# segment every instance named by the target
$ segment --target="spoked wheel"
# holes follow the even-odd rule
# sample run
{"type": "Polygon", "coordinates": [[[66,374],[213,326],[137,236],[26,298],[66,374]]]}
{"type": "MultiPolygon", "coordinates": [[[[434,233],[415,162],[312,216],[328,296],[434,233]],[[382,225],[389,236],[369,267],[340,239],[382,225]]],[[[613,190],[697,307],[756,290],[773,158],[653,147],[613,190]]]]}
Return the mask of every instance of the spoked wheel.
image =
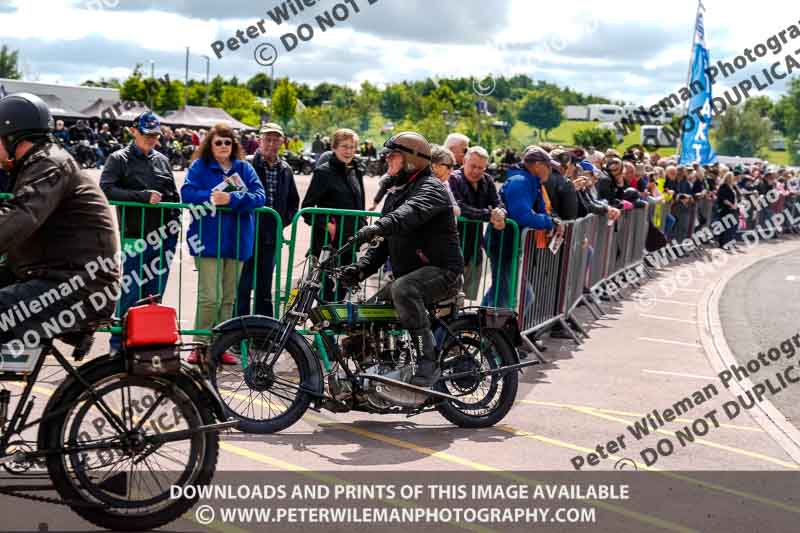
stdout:
{"type": "Polygon", "coordinates": [[[155,444],[148,442],[148,437],[163,433],[192,429],[215,422],[214,416],[203,401],[197,388],[185,378],[147,378],[128,375],[120,357],[89,368],[83,375],[97,396],[93,397],[85,387],[71,379],[53,395],[46,412],[64,408],[65,414],[44,422],[40,428],[40,445],[52,450],[84,444],[105,444],[107,448],[54,454],[47,457],[48,471],[58,493],[66,502],[79,502],[71,508],[86,520],[106,529],[125,531],[157,529],[177,519],[194,505],[196,498],[171,498],[170,486],[209,485],[214,473],[218,455],[218,433],[196,432],[179,441],[155,444]],[[109,411],[119,417],[114,423],[109,411]]]}
{"type": "Polygon", "coordinates": [[[300,346],[290,338],[279,355],[275,359],[274,342],[277,330],[257,329],[230,331],[220,336],[211,347],[210,380],[221,398],[226,415],[240,420],[239,429],[248,433],[267,434],[282,431],[297,422],[307,410],[312,397],[301,389],[301,385],[310,381],[312,372],[300,346]],[[236,365],[220,365],[220,358],[226,352],[233,354],[241,362],[236,365]],[[274,360],[274,365],[268,364],[274,360]]]}
{"type": "Polygon", "coordinates": [[[472,372],[476,373],[497,368],[515,363],[514,349],[498,331],[484,330],[482,336],[476,326],[471,320],[458,320],[448,325],[456,338],[449,336],[444,339],[442,376],[446,381],[441,381],[436,387],[440,391],[459,398],[459,401],[446,400],[438,405],[439,412],[450,422],[463,428],[478,428],[491,427],[503,419],[512,407],[516,397],[518,385],[518,371],[513,371],[503,374],[495,374],[483,376],[467,376],[448,381],[447,376],[472,372]]]}

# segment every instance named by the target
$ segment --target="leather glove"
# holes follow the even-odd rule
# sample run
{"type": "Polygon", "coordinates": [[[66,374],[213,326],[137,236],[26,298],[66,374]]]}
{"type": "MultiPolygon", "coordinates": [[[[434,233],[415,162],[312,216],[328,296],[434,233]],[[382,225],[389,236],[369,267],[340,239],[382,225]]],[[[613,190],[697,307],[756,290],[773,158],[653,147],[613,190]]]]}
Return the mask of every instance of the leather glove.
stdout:
{"type": "Polygon", "coordinates": [[[347,288],[358,286],[362,280],[361,277],[361,271],[357,265],[349,265],[339,270],[339,279],[343,286],[347,288]]]}
{"type": "Polygon", "coordinates": [[[381,235],[381,230],[379,226],[372,224],[364,227],[359,230],[355,238],[356,242],[356,246],[360,246],[366,243],[370,242],[375,238],[381,235]]]}

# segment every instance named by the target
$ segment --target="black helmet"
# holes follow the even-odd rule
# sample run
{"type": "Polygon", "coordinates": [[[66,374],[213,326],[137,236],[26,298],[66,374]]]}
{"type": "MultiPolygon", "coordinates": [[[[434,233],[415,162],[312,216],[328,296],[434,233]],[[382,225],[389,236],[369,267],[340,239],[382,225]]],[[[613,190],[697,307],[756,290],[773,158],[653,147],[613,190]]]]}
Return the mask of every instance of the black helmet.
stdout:
{"type": "Polygon", "coordinates": [[[27,93],[15,93],[0,100],[0,137],[17,137],[21,134],[47,134],[54,126],[54,120],[45,102],[38,96],[27,93]]]}

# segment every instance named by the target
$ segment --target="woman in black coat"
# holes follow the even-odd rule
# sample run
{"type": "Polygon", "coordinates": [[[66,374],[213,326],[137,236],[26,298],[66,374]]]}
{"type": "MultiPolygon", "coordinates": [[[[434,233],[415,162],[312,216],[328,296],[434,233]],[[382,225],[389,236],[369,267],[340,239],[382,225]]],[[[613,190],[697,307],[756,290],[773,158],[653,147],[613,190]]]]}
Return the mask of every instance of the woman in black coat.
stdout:
{"type": "MultiPolygon", "coordinates": [[[[357,134],[353,130],[341,129],[334,134],[332,147],[333,155],[315,170],[308,190],[302,204],[302,208],[317,208],[365,211],[365,194],[362,169],[355,162],[359,141],[357,134]]],[[[304,219],[312,228],[312,238],[310,250],[313,255],[318,256],[325,245],[332,244],[337,247],[345,244],[364,224],[362,217],[305,214],[304,219]]],[[[329,301],[342,301],[347,293],[342,287],[336,288],[326,280],[322,299],[329,301]]],[[[352,264],[355,252],[342,258],[341,265],[352,264]]]]}
{"type": "Polygon", "coordinates": [[[725,248],[735,238],[738,227],[739,214],[737,192],[734,183],[734,173],[728,172],[724,177],[717,193],[717,208],[719,219],[726,228],[724,232],[718,236],[718,241],[721,247],[725,248]]]}

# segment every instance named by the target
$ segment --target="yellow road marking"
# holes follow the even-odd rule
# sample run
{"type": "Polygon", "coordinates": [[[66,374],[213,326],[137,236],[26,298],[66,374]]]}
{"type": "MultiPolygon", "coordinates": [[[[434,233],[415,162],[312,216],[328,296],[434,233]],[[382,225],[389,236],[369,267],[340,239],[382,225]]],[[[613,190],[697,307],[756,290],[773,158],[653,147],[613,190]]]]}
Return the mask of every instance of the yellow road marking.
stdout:
{"type": "MultiPolygon", "coordinates": [[[[794,463],[789,463],[766,455],[730,446],[720,444],[700,438],[695,438],[694,442],[706,446],[727,451],[744,456],[761,460],[768,462],[794,470],[800,469],[800,466],[794,463]]],[[[630,426],[630,421],[602,413],[589,409],[583,409],[577,408],[575,410],[589,415],[625,424],[630,426]]],[[[659,429],[654,432],[674,437],[675,433],[663,429],[659,429]]]]}
{"type": "MultiPolygon", "coordinates": [[[[445,461],[463,466],[467,466],[475,470],[494,473],[493,474],[519,483],[532,484],[541,484],[542,482],[493,467],[458,457],[452,454],[435,450],[399,439],[348,425],[335,422],[325,417],[310,413],[306,413],[306,417],[318,423],[323,423],[342,430],[386,443],[445,461]]],[[[672,531],[683,533],[700,533],[693,529],[656,517],[630,510],[620,506],[603,501],[597,501],[591,500],[592,504],[598,507],[644,523],[672,531]]],[[[556,445],[589,452],[594,451],[545,437],[536,436],[538,440],[556,445]]],[[[228,391],[219,391],[223,395],[250,398],[241,394],[228,391]]],[[[265,404],[272,403],[257,399],[253,401],[265,404]]],[[[509,432],[517,431],[513,429],[509,432]]]]}
{"type": "MultiPolygon", "coordinates": [[[[580,409],[595,411],[601,413],[614,414],[638,418],[642,418],[646,416],[645,414],[601,408],[590,406],[575,405],[550,402],[527,400],[518,400],[516,403],[545,406],[575,410],[580,409]]],[[[720,426],[729,429],[762,433],[764,432],[761,428],[744,426],[731,424],[722,424],[721,422],[720,426]]],[[[676,418],[675,422],[691,423],[696,420],[682,418],[676,418]]]]}

